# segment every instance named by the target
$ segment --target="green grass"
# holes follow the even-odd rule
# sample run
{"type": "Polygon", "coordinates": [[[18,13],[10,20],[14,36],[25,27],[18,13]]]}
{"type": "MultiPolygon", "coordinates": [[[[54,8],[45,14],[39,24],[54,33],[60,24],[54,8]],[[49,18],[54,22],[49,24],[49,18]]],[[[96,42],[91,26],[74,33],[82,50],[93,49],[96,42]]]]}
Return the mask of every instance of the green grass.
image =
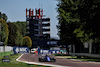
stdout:
{"type": "Polygon", "coordinates": [[[38,65],[30,64],[19,62],[16,61],[16,59],[22,54],[16,54],[12,56],[9,56],[10,62],[2,62],[2,58],[4,57],[0,57],[0,67],[49,67],[51,66],[46,66],[38,65]]]}
{"type": "Polygon", "coordinates": [[[11,54],[15,54],[14,53],[13,51],[9,52],[0,52],[0,57],[7,56],[11,54]]]}
{"type": "Polygon", "coordinates": [[[86,61],[91,61],[96,62],[100,62],[100,58],[96,58],[84,57],[80,57],[82,58],[77,60],[86,61]]]}
{"type": "Polygon", "coordinates": [[[91,61],[96,62],[100,62],[100,59],[96,58],[92,58],[86,57],[81,57],[80,59],[78,58],[74,58],[76,57],[72,58],[74,57],[71,58],[74,59],[84,61],[91,61]]]}
{"type": "Polygon", "coordinates": [[[91,61],[96,62],[100,62],[100,59],[99,58],[95,58],[85,57],[77,58],[77,56],[59,56],[67,59],[74,59],[84,61],[91,61]]]}

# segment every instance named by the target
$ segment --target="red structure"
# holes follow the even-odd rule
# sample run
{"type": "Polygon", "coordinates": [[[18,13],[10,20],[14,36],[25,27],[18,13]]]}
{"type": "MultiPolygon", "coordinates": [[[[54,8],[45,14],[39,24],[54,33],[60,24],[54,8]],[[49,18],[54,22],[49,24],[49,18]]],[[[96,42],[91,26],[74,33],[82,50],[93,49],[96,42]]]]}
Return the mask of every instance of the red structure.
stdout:
{"type": "Polygon", "coordinates": [[[30,20],[32,16],[34,16],[36,20],[37,19],[43,18],[43,9],[39,9],[41,8],[37,9],[39,10],[35,9],[36,14],[35,12],[35,16],[34,14],[34,10],[32,9],[33,10],[29,9],[29,10],[26,9],[26,16],[27,16],[31,17],[30,18],[30,20]],[[29,11],[29,15],[28,14],[28,10],[29,11]]]}

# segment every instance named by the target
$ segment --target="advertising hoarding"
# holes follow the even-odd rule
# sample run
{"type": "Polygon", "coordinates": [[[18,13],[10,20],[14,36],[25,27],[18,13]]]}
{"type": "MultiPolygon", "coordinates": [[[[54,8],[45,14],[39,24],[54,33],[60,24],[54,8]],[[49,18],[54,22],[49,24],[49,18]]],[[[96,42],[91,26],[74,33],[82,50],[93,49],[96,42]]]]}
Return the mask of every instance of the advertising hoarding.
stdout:
{"type": "Polygon", "coordinates": [[[29,53],[29,47],[15,47],[13,48],[14,54],[23,53],[29,53]]]}

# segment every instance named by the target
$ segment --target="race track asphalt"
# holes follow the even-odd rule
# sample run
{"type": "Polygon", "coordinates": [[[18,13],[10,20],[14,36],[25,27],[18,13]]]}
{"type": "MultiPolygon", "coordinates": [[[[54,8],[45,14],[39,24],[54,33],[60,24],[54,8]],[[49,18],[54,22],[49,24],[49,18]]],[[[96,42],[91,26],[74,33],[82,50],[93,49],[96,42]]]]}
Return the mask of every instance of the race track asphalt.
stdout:
{"type": "Polygon", "coordinates": [[[23,61],[32,62],[40,63],[45,64],[57,65],[64,66],[68,67],[66,66],[71,67],[100,67],[100,62],[94,62],[80,61],[68,59],[58,57],[54,57],[56,58],[56,62],[39,62],[38,59],[38,55],[28,54],[23,54],[23,55],[19,60],[23,61]]]}

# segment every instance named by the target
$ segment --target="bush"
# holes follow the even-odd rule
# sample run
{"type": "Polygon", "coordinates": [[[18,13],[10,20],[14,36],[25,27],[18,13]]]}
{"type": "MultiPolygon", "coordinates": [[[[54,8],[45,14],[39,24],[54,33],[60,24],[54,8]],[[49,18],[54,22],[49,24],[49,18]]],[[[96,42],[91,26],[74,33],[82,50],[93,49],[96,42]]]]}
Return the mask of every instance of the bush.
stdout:
{"type": "Polygon", "coordinates": [[[23,36],[23,46],[25,47],[29,47],[30,49],[32,45],[32,41],[30,37],[29,36],[25,36],[24,38],[23,36]]]}

